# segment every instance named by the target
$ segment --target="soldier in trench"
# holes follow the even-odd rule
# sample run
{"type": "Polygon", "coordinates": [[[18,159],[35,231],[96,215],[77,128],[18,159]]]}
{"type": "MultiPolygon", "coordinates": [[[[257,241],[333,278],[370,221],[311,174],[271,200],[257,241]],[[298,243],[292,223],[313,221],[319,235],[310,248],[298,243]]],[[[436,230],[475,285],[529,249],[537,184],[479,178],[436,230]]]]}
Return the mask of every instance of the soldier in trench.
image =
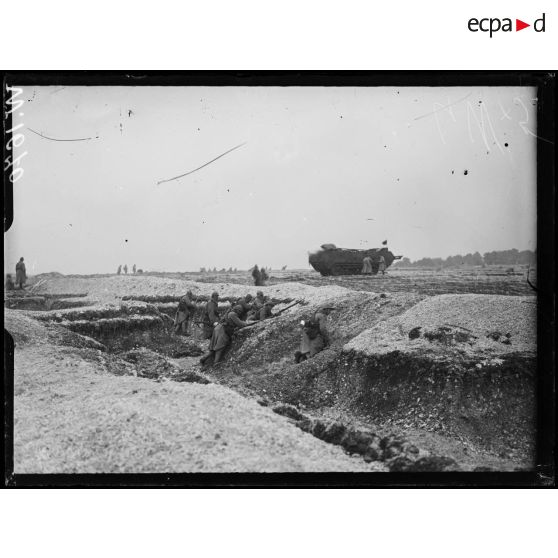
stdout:
{"type": "Polygon", "coordinates": [[[301,322],[302,329],[300,346],[299,350],[295,352],[295,362],[299,363],[314,356],[325,348],[330,344],[330,338],[327,323],[327,317],[334,308],[329,306],[321,306],[318,310],[312,317],[301,322]]]}
{"type": "Polygon", "coordinates": [[[219,315],[218,306],[219,296],[218,292],[213,292],[210,299],[206,304],[203,313],[202,323],[203,327],[203,335],[204,339],[211,339],[215,325],[219,322],[219,315]]]}
{"type": "Polygon", "coordinates": [[[260,309],[258,314],[257,315],[257,319],[262,320],[273,317],[272,313],[272,309],[274,305],[274,303],[270,300],[265,300],[264,304],[260,309]]]}
{"type": "Polygon", "coordinates": [[[248,318],[255,319],[259,319],[260,311],[264,305],[266,300],[262,291],[257,291],[256,296],[252,304],[252,306],[248,314],[248,318]]]}
{"type": "Polygon", "coordinates": [[[243,320],[247,319],[249,313],[252,309],[253,302],[252,304],[253,297],[251,294],[247,294],[246,296],[237,300],[236,305],[241,306],[241,311],[239,315],[239,319],[243,320]]]}
{"type": "Polygon", "coordinates": [[[241,306],[237,304],[230,310],[222,321],[215,326],[210,342],[208,353],[199,360],[202,365],[206,364],[211,357],[213,357],[213,363],[218,364],[222,360],[224,353],[229,346],[232,340],[232,336],[237,329],[247,326],[248,322],[243,321],[239,317],[243,310],[241,306]]]}
{"type": "Polygon", "coordinates": [[[181,334],[186,336],[190,336],[190,325],[191,317],[194,315],[196,308],[193,298],[194,298],[192,292],[188,291],[179,301],[174,323],[174,331],[176,335],[181,334]]]}

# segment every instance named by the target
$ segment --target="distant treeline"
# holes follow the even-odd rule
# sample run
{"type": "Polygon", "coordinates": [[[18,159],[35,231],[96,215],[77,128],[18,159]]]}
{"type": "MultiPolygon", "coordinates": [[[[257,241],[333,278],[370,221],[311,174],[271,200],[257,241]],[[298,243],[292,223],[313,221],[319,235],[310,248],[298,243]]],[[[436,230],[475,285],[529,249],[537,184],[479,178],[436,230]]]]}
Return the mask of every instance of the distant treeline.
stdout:
{"type": "Polygon", "coordinates": [[[423,258],[413,262],[408,258],[405,257],[394,263],[393,267],[420,267],[431,268],[467,266],[508,265],[527,265],[536,263],[536,252],[529,250],[519,251],[516,249],[488,252],[481,255],[478,251],[473,254],[469,253],[464,256],[460,255],[450,256],[445,259],[441,258],[423,258]]]}

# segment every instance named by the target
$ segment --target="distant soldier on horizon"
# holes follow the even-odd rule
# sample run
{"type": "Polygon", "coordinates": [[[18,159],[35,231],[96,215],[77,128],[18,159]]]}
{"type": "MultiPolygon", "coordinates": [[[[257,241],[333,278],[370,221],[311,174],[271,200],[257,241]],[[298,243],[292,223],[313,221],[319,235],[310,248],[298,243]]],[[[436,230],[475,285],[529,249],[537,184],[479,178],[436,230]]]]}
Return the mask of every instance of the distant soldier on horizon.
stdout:
{"type": "Polygon", "coordinates": [[[122,265],[120,264],[117,269],[117,275],[120,275],[122,271],[122,265]]]}
{"type": "Polygon", "coordinates": [[[124,264],[123,268],[124,274],[126,274],[127,276],[128,270],[127,264],[124,264]]]}
{"type": "Polygon", "coordinates": [[[383,274],[381,275],[385,275],[386,267],[386,263],[385,259],[383,255],[380,255],[379,262],[379,271],[383,274]]]}
{"type": "Polygon", "coordinates": [[[367,255],[363,259],[362,275],[363,274],[372,274],[372,261],[371,257],[367,255]]]}
{"type": "Polygon", "coordinates": [[[261,273],[259,269],[257,264],[253,267],[251,275],[254,281],[254,285],[257,286],[263,286],[262,278],[261,273]]]}
{"type": "Polygon", "coordinates": [[[133,266],[132,270],[133,274],[136,274],[136,264],[133,264],[133,266]]]}
{"type": "Polygon", "coordinates": [[[25,263],[22,256],[19,261],[15,266],[16,272],[16,285],[18,285],[20,289],[24,289],[24,285],[27,279],[25,263]]]}

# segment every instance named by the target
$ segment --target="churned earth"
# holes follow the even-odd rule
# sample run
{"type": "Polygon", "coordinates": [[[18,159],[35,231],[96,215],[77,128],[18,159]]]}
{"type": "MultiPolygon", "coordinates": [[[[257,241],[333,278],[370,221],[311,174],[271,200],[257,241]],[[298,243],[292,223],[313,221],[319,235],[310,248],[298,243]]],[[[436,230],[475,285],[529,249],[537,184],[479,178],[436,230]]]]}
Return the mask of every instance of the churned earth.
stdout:
{"type": "Polygon", "coordinates": [[[220,293],[222,310],[247,292],[256,293],[243,277],[224,276],[222,282],[182,274],[86,277],[50,275],[35,278],[33,290],[24,296],[10,296],[6,302],[6,327],[15,340],[14,403],[15,472],[124,472],[341,471],[500,470],[531,469],[534,462],[534,382],[536,347],[536,298],[523,289],[517,277],[490,279],[479,289],[479,279],[466,274],[454,291],[446,275],[413,284],[407,276],[407,288],[390,276],[321,278],[315,274],[304,272],[272,278],[269,286],[260,289],[275,302],[274,311],[284,313],[238,332],[223,364],[201,368],[198,357],[207,347],[196,324],[190,339],[172,335],[172,320],[178,299],[188,289],[198,298],[200,310],[214,289],[220,293]],[[297,365],[291,359],[300,339],[300,321],[324,304],[336,307],[330,317],[332,344],[313,359],[297,365]],[[424,288],[439,285],[439,292],[424,288]]]}
{"type": "Polygon", "coordinates": [[[268,472],[382,471],[386,469],[382,464],[370,463],[349,456],[338,447],[323,442],[299,429],[289,420],[225,387],[212,383],[188,383],[169,380],[156,381],[131,375],[115,376],[110,357],[86,341],[36,325],[32,319],[23,319],[8,311],[5,322],[16,340],[14,390],[14,460],[16,473],[268,472]]]}

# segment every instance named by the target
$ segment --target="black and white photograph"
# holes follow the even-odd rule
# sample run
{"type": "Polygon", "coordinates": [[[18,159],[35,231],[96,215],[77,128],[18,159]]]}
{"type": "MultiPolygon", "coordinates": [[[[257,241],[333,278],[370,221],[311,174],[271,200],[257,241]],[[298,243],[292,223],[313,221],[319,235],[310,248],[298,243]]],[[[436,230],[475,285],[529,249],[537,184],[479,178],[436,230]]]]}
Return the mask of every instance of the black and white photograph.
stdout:
{"type": "Polygon", "coordinates": [[[541,365],[540,335],[546,335],[544,354],[550,354],[551,321],[539,312],[547,275],[541,267],[541,243],[551,247],[554,233],[542,240],[545,176],[554,176],[554,130],[543,124],[556,118],[541,106],[541,73],[515,79],[511,73],[492,81],[489,76],[393,74],[293,75],[188,74],[160,77],[140,74],[24,74],[9,75],[4,84],[5,146],[4,178],[13,212],[4,236],[5,357],[12,475],[16,478],[67,475],[86,485],[94,474],[110,485],[110,474],[140,480],[146,473],[162,480],[177,474],[186,484],[211,483],[211,474],[226,474],[229,483],[250,482],[245,473],[257,473],[258,483],[283,482],[388,484],[431,474],[443,485],[446,478],[477,479],[506,474],[532,475],[541,470],[541,444],[549,448],[542,425],[541,379],[554,373],[541,365]]]}

